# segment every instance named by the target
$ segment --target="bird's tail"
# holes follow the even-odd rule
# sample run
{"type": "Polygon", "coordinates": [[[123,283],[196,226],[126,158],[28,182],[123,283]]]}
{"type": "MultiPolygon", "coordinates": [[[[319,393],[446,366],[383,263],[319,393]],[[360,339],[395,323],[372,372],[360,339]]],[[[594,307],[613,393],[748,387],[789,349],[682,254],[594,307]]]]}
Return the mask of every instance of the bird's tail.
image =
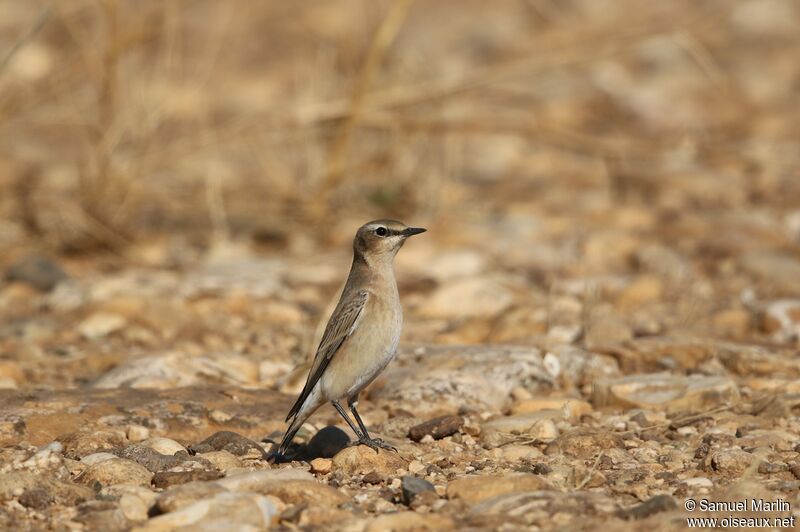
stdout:
{"type": "Polygon", "coordinates": [[[300,428],[305,420],[307,416],[302,417],[298,415],[295,415],[285,433],[278,449],[278,453],[284,456],[289,447],[293,438],[300,428]]]}

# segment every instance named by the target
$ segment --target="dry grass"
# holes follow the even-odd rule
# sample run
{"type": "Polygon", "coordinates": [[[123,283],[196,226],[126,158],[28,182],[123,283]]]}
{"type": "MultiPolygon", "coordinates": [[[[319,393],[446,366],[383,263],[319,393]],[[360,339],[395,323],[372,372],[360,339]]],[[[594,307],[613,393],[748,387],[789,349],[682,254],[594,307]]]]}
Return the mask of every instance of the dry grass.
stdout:
{"type": "Polygon", "coordinates": [[[784,178],[796,164],[796,98],[791,79],[797,80],[800,40],[788,25],[762,36],[746,10],[779,20],[784,2],[751,2],[749,8],[720,1],[646,4],[625,0],[565,3],[541,0],[496,2],[356,1],[252,4],[248,2],[76,0],[48,4],[3,1],[7,16],[0,28],[0,157],[7,174],[1,182],[5,218],[39,240],[61,249],[124,248],[148,234],[198,233],[208,239],[281,232],[311,220],[323,238],[332,217],[363,218],[380,215],[435,218],[447,222],[453,211],[482,214],[526,200],[543,187],[569,192],[601,181],[615,201],[649,201],[683,171],[745,175],[746,195],[786,206],[785,195],[798,187],[784,178]],[[765,76],[774,80],[770,89],[758,81],[765,76]]]}

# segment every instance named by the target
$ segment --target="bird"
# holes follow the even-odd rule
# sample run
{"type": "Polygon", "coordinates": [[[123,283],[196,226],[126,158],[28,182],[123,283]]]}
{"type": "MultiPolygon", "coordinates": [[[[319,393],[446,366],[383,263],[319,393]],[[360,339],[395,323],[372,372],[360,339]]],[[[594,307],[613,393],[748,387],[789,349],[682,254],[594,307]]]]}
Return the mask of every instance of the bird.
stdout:
{"type": "Polygon", "coordinates": [[[424,228],[410,227],[399,221],[386,219],[368,222],[358,229],[353,240],[353,259],[351,268],[339,300],[326,326],[304,386],[286,419],[289,424],[276,453],[284,457],[295,435],[304,422],[325,403],[330,402],[356,435],[358,444],[368,446],[377,452],[381,449],[397,451],[394,447],[377,438],[371,438],[357,410],[359,395],[385,368],[395,356],[402,328],[403,316],[394,269],[394,257],[409,237],[425,232],[424,228]],[[356,422],[349,418],[341,403],[345,401],[356,422]]]}

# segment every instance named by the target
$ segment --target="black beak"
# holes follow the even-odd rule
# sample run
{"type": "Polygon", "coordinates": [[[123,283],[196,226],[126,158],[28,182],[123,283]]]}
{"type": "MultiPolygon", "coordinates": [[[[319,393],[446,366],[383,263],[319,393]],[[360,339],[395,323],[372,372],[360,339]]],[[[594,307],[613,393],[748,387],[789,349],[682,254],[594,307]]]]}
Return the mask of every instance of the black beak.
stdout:
{"type": "Polygon", "coordinates": [[[426,232],[426,229],[424,228],[409,227],[409,228],[404,229],[401,234],[406,238],[415,235],[426,232]]]}

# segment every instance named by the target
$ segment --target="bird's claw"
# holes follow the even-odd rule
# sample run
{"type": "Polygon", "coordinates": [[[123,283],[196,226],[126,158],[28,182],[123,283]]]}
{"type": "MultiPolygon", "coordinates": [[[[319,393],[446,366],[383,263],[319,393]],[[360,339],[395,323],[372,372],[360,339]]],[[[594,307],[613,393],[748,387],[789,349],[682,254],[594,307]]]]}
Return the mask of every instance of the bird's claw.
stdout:
{"type": "Polygon", "coordinates": [[[377,454],[379,451],[379,449],[389,450],[397,453],[397,449],[393,446],[385,442],[379,438],[361,438],[355,443],[358,445],[365,445],[373,449],[377,454]]]}

